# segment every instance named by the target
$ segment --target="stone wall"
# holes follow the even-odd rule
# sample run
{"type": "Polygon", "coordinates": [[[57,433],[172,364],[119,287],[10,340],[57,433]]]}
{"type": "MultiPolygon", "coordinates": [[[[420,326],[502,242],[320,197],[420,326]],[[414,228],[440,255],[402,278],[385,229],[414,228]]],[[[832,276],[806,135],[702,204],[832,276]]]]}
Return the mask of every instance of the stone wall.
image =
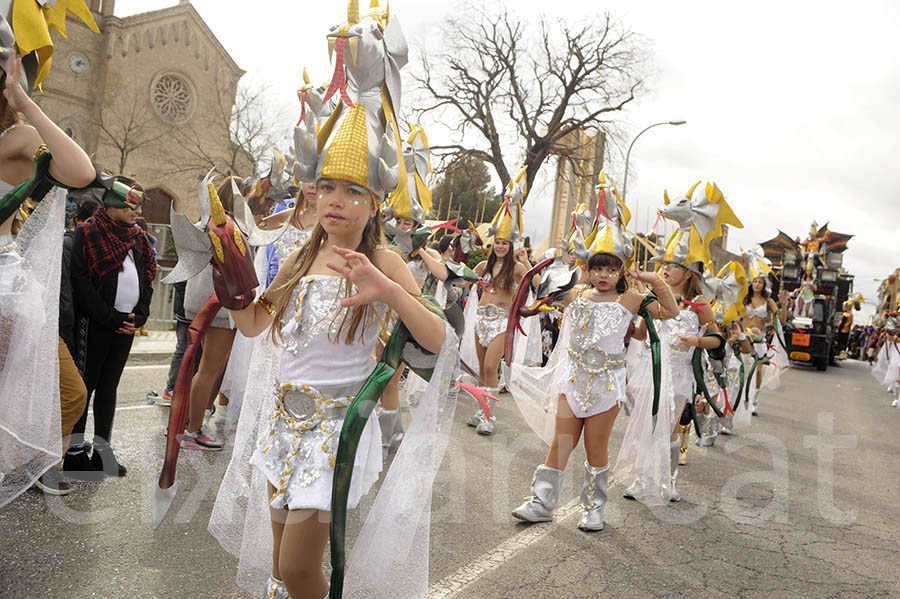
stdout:
{"type": "MultiPolygon", "coordinates": [[[[69,38],[54,37],[56,44],[53,66],[38,102],[49,116],[71,133],[96,161],[111,171],[134,177],[148,190],[158,190],[151,198],[175,197],[176,209],[196,218],[198,214],[195,199],[201,178],[212,165],[237,163],[236,175],[250,176],[250,162],[243,155],[234,161],[228,125],[238,83],[243,74],[189,2],[168,8],[123,18],[95,16],[103,35],[97,36],[85,26],[70,20],[68,24],[69,38]]],[[[156,219],[168,222],[168,207],[152,206],[146,211],[156,219]]]]}

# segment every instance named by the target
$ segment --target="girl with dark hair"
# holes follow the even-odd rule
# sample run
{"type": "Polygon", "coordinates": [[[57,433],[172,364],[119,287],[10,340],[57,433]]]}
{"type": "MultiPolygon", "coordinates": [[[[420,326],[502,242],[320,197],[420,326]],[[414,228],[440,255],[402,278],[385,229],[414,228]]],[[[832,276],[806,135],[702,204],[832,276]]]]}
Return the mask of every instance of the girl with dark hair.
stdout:
{"type": "MultiPolygon", "coordinates": [[[[509,310],[519,285],[523,283],[522,279],[532,267],[524,247],[514,250],[514,245],[521,237],[522,217],[520,201],[524,195],[524,169],[515,180],[511,180],[507,196],[493,220],[490,234],[495,238],[487,259],[479,263],[474,270],[479,277],[482,290],[475,314],[469,310],[466,316],[467,335],[474,335],[479,374],[479,383],[488,394],[495,396],[500,392],[499,375],[500,363],[504,356],[505,334],[509,310]]],[[[467,425],[475,427],[478,434],[491,435],[494,431],[496,416],[493,409],[497,400],[489,399],[491,411],[490,419],[480,410],[468,418],[467,425]]],[[[537,284],[538,276],[532,281],[523,282],[530,285],[537,284]]],[[[475,298],[470,294],[469,303],[475,298]]]]}
{"type": "MultiPolygon", "coordinates": [[[[585,531],[598,531],[604,529],[604,511],[607,498],[609,467],[608,442],[619,408],[626,400],[626,344],[632,330],[631,324],[644,299],[644,294],[628,287],[625,275],[625,263],[633,254],[633,242],[625,231],[624,211],[619,210],[619,203],[612,198],[604,213],[621,215],[614,221],[607,219],[600,225],[591,248],[578,250],[588,284],[576,286],[565,309],[559,340],[545,368],[530,368],[513,364],[512,393],[528,421],[530,414],[543,412],[556,415],[552,435],[549,439],[539,432],[549,444],[548,454],[533,476],[530,496],[512,512],[513,517],[529,522],[549,521],[557,504],[565,466],[583,433],[587,459],[584,464],[584,484],[581,499],[582,515],[577,527],[585,531]],[[542,390],[536,397],[535,389],[542,390]],[[552,390],[548,398],[546,389],[552,390]]],[[[651,285],[660,299],[649,304],[648,308],[657,318],[666,319],[678,315],[678,307],[670,290],[658,274],[631,271],[633,279],[651,285]]],[[[545,431],[549,422],[544,419],[545,431]]]]}
{"type": "Polygon", "coordinates": [[[757,416],[759,407],[759,392],[764,383],[764,378],[767,369],[777,370],[778,366],[771,363],[775,355],[769,353],[766,340],[773,327],[772,317],[776,314],[782,325],[786,320],[788,311],[780,309],[778,304],[771,298],[768,289],[768,275],[772,272],[769,263],[762,255],[761,249],[754,248],[743,255],[744,263],[748,266],[747,273],[751,280],[745,300],[745,313],[741,324],[755,339],[752,350],[761,361],[756,370],[755,384],[750,394],[748,406],[752,415],[757,416]]]}

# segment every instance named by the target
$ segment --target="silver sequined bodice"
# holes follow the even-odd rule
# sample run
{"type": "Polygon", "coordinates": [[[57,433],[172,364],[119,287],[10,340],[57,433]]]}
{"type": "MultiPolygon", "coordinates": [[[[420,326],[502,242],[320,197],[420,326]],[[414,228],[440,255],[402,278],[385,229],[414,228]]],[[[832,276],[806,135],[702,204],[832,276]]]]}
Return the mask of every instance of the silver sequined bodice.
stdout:
{"type": "Polygon", "coordinates": [[[279,263],[281,265],[294,250],[304,245],[311,235],[311,230],[307,229],[299,229],[290,224],[274,244],[279,263]]]}
{"type": "Polygon", "coordinates": [[[692,346],[682,347],[678,341],[679,335],[697,335],[702,334],[702,330],[697,313],[690,309],[683,309],[676,318],[661,321],[657,325],[661,343],[666,345],[670,348],[671,354],[672,378],[673,390],[676,400],[690,399],[694,385],[694,378],[691,361],[696,348],[692,346]]]}
{"type": "Polygon", "coordinates": [[[658,330],[661,342],[670,345],[673,361],[677,364],[690,364],[695,347],[681,347],[678,341],[679,335],[699,335],[701,331],[698,314],[689,308],[680,311],[679,315],[672,319],[663,320],[657,323],[658,330]]]}
{"type": "Polygon", "coordinates": [[[611,394],[621,395],[624,391],[625,346],[624,342],[633,314],[618,302],[596,302],[579,297],[566,308],[564,317],[569,319],[571,330],[568,349],[569,365],[568,382],[572,385],[568,393],[586,413],[595,402],[601,401],[611,394]]]}
{"type": "Polygon", "coordinates": [[[620,354],[625,351],[624,338],[633,314],[618,302],[596,302],[582,298],[578,298],[567,307],[565,314],[571,319],[572,327],[570,342],[570,348],[580,351],[591,352],[605,352],[609,354],[620,354]]]}
{"type": "MultiPolygon", "coordinates": [[[[361,381],[367,377],[375,363],[374,354],[376,342],[380,331],[380,321],[370,312],[365,328],[361,327],[357,341],[349,345],[344,342],[344,335],[337,336],[346,311],[339,304],[346,294],[346,280],[341,277],[325,275],[312,275],[301,278],[295,289],[281,325],[284,342],[279,378],[282,383],[291,382],[327,387],[361,381]]],[[[384,318],[388,309],[383,303],[375,303],[375,310],[384,318]]]]}

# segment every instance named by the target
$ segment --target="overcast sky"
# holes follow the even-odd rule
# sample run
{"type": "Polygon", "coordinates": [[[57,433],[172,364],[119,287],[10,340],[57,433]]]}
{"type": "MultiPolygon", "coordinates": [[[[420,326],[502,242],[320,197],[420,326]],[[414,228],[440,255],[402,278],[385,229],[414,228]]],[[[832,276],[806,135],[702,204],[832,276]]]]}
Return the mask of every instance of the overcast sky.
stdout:
{"type": "MultiPolygon", "coordinates": [[[[732,252],[776,236],[778,229],[804,238],[813,219],[840,232],[856,234],[845,256],[845,267],[856,276],[856,288],[872,301],[879,281],[897,268],[896,223],[900,222],[900,178],[896,177],[900,123],[900,70],[897,34],[900,29],[900,4],[865,0],[857,3],[810,1],[736,3],[724,2],[642,2],[618,0],[604,3],[554,0],[552,15],[578,20],[595,11],[609,9],[651,43],[652,70],[647,91],[622,117],[628,140],[645,126],[658,121],[683,119],[689,122],[681,127],[659,127],[645,134],[633,148],[629,176],[628,205],[640,208],[639,230],[646,230],[647,210],[661,206],[663,188],[680,195],[697,179],[713,179],[720,185],[745,228],[732,231],[728,247],[732,252]]],[[[288,128],[300,114],[295,92],[305,65],[315,82],[330,77],[325,34],[329,26],[345,22],[345,5],[342,1],[311,2],[194,0],[193,4],[250,80],[271,85],[273,105],[288,128]]],[[[439,43],[439,26],[450,10],[459,10],[459,3],[430,0],[392,0],[391,13],[399,18],[412,48],[439,43]]],[[[526,206],[526,232],[540,241],[549,227],[551,186],[546,168],[526,206]]],[[[117,17],[174,5],[176,0],[118,0],[117,17]]],[[[550,3],[520,0],[506,4],[527,19],[548,11],[550,3]]],[[[623,165],[618,161],[607,166],[621,183],[623,165]]]]}

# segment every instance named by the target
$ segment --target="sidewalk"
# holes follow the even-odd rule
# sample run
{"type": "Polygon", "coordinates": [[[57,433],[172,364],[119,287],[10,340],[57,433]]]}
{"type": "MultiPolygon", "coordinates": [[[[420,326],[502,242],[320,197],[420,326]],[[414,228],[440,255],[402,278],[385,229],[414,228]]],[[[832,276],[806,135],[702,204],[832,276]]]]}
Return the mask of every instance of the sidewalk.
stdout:
{"type": "Polygon", "coordinates": [[[148,336],[135,336],[127,365],[148,364],[167,364],[170,360],[176,345],[176,336],[175,331],[151,331],[148,336]]]}

